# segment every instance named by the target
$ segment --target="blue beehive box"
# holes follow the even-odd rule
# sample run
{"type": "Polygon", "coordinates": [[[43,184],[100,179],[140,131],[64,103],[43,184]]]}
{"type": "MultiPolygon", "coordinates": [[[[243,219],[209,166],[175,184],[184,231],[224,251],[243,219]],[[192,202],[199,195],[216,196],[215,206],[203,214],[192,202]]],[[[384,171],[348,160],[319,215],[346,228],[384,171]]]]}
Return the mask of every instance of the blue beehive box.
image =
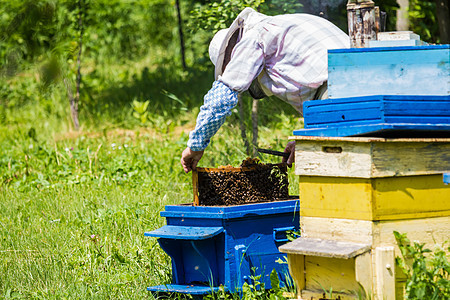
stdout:
{"type": "Polygon", "coordinates": [[[334,99],[308,101],[304,103],[304,129],[294,131],[294,135],[319,136],[354,136],[358,135],[415,137],[424,136],[446,137],[450,136],[450,96],[409,96],[387,95],[375,95],[377,96],[354,97],[334,99]]]}
{"type": "Polygon", "coordinates": [[[182,205],[167,205],[161,215],[167,220],[167,225],[150,232],[146,232],[144,236],[157,237],[161,248],[172,258],[172,265],[173,283],[169,285],[160,285],[147,288],[153,292],[177,292],[195,295],[209,294],[221,285],[225,286],[226,290],[233,292],[238,291],[245,282],[251,284],[251,275],[262,275],[260,281],[265,283],[266,288],[271,288],[269,275],[274,268],[282,280],[289,274],[287,264],[280,264],[277,260],[285,260],[285,254],[278,252],[278,247],[287,242],[286,232],[290,230],[299,231],[299,200],[285,200],[280,201],[233,206],[202,206],[182,205]]]}
{"type": "Polygon", "coordinates": [[[450,95],[450,45],[434,45],[428,46],[392,47],[366,48],[336,49],[328,51],[328,92],[329,98],[342,98],[385,94],[394,95],[450,95]]]}

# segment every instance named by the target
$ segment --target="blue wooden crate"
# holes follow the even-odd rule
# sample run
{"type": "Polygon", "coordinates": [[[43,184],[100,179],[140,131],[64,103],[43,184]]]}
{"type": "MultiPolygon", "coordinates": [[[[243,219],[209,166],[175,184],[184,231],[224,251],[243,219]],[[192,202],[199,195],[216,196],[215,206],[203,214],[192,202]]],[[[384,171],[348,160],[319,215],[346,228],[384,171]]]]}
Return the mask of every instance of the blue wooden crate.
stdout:
{"type": "Polygon", "coordinates": [[[328,92],[329,98],[340,98],[383,94],[400,95],[450,95],[450,45],[434,45],[428,46],[392,47],[366,48],[336,49],[328,51],[328,92]]]}
{"type": "Polygon", "coordinates": [[[286,263],[281,265],[277,260],[285,260],[286,256],[278,251],[278,247],[287,242],[286,232],[290,230],[299,231],[299,200],[289,200],[233,206],[211,206],[167,205],[161,215],[166,218],[167,225],[150,232],[146,232],[144,236],[157,237],[159,245],[172,258],[172,266],[173,284],[148,287],[148,290],[154,292],[177,292],[195,295],[207,294],[217,290],[220,285],[224,285],[227,290],[233,292],[238,291],[245,282],[251,284],[251,275],[262,275],[260,281],[265,283],[266,288],[270,288],[270,272],[275,269],[283,281],[289,273],[286,263]]]}
{"type": "Polygon", "coordinates": [[[450,135],[450,96],[409,96],[387,95],[370,96],[308,101],[304,103],[304,119],[305,129],[294,131],[294,135],[321,136],[353,136],[357,135],[388,136],[393,133],[400,133],[405,137],[425,135],[446,136],[450,135]]]}

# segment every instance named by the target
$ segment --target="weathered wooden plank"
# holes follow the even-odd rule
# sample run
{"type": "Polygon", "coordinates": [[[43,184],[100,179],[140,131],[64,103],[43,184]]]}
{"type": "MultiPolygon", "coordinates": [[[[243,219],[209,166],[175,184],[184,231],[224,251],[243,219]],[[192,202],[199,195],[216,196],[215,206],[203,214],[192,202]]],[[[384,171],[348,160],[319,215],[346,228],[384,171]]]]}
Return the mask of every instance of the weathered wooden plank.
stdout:
{"type": "MultiPolygon", "coordinates": [[[[374,222],[373,233],[373,244],[376,246],[396,246],[396,243],[393,231],[397,231],[401,233],[406,233],[409,239],[425,243],[428,248],[432,249],[435,244],[443,245],[445,241],[448,241],[450,234],[450,216],[443,216],[445,217],[428,218],[405,220],[386,221],[374,222]]],[[[400,255],[400,251],[396,248],[396,255],[400,255]]]]}
{"type": "MultiPolygon", "coordinates": [[[[324,299],[324,293],[323,289],[319,289],[321,290],[304,290],[302,291],[300,300],[311,300],[324,299]]],[[[333,288],[332,294],[334,299],[345,300],[353,300],[358,299],[354,294],[344,293],[340,291],[337,291],[333,288]]],[[[325,293],[325,297],[327,296],[325,293]]]]}
{"type": "Polygon", "coordinates": [[[427,44],[423,42],[418,40],[398,40],[384,41],[380,41],[376,40],[378,41],[369,41],[369,47],[373,48],[378,47],[395,47],[404,46],[402,47],[409,46],[420,46],[425,45],[427,44]]]}
{"type": "Polygon", "coordinates": [[[363,144],[350,142],[332,141],[327,142],[313,141],[296,142],[295,163],[295,172],[297,175],[336,176],[350,177],[371,178],[371,167],[372,163],[371,154],[371,150],[369,146],[363,144]],[[336,151],[331,151],[332,148],[336,151]]]}
{"type": "Polygon", "coordinates": [[[373,286],[373,279],[372,256],[370,252],[367,252],[361,255],[360,255],[355,258],[355,278],[358,283],[362,285],[363,291],[360,291],[361,295],[368,296],[372,294],[373,286]]]}
{"type": "Polygon", "coordinates": [[[376,247],[375,250],[375,261],[376,283],[376,299],[383,300],[395,300],[395,268],[394,247],[376,247]]]}
{"type": "Polygon", "coordinates": [[[360,48],[367,47],[370,40],[376,40],[377,36],[377,29],[375,7],[373,1],[361,1],[361,3],[355,3],[358,1],[350,1],[347,5],[347,14],[349,35],[351,43],[351,47],[360,48]]]}
{"type": "Polygon", "coordinates": [[[318,256],[322,257],[346,259],[352,258],[369,250],[371,246],[370,244],[365,244],[342,241],[300,237],[293,241],[279,247],[280,252],[284,253],[311,256],[318,256]]]}
{"type": "Polygon", "coordinates": [[[450,143],[410,143],[406,142],[397,144],[389,143],[372,143],[372,177],[397,176],[403,176],[423,174],[441,174],[450,169],[450,143]]]}
{"type": "Polygon", "coordinates": [[[435,244],[443,244],[450,236],[450,216],[401,220],[369,221],[365,220],[339,219],[332,217],[327,218],[317,217],[306,217],[302,216],[300,219],[300,225],[303,237],[314,238],[361,243],[372,244],[373,248],[381,246],[395,246],[396,255],[401,255],[394,238],[393,231],[407,234],[409,239],[419,241],[426,244],[430,249],[435,244]]]}
{"type": "Polygon", "coordinates": [[[331,217],[327,218],[317,217],[306,217],[302,216],[300,219],[301,236],[308,238],[315,238],[332,240],[345,241],[366,244],[372,244],[373,240],[373,222],[365,220],[341,219],[331,217]]]}
{"type": "Polygon", "coordinates": [[[327,139],[320,137],[309,139],[303,137],[296,139],[295,173],[299,175],[368,178],[436,174],[441,174],[450,170],[450,139],[386,139],[356,138],[333,138],[327,139]]]}
{"type": "Polygon", "coordinates": [[[411,31],[392,31],[388,32],[379,32],[377,35],[377,40],[382,41],[388,41],[409,40],[420,40],[420,36],[411,31]]]}

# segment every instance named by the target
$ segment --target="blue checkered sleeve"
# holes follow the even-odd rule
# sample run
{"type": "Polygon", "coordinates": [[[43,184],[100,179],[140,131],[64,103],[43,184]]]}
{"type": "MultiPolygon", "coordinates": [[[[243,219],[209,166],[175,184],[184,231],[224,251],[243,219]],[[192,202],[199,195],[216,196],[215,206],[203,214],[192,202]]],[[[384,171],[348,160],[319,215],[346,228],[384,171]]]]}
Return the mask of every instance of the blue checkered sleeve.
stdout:
{"type": "Polygon", "coordinates": [[[200,151],[205,149],[208,145],[212,136],[216,133],[225,121],[227,116],[231,115],[231,110],[238,104],[238,92],[232,90],[225,84],[219,81],[214,81],[213,86],[205,96],[204,99],[204,104],[201,106],[199,115],[198,115],[195,129],[190,132],[187,146],[194,151],[200,151]]]}

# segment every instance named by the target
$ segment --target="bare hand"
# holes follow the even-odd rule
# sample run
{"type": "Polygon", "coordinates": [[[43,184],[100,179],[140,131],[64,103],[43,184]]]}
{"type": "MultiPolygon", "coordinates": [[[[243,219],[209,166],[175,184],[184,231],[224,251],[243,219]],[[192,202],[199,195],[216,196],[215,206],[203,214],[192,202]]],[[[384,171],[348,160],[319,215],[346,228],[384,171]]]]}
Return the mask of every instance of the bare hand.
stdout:
{"type": "Polygon", "coordinates": [[[182,153],[181,161],[181,165],[182,165],[185,172],[188,173],[196,168],[197,165],[203,155],[204,151],[194,151],[187,147],[182,153]]]}
{"type": "Polygon", "coordinates": [[[290,153],[289,158],[283,157],[282,161],[283,163],[287,163],[288,167],[290,167],[291,168],[293,163],[295,162],[295,141],[289,141],[287,145],[284,150],[285,153],[290,153]]]}

